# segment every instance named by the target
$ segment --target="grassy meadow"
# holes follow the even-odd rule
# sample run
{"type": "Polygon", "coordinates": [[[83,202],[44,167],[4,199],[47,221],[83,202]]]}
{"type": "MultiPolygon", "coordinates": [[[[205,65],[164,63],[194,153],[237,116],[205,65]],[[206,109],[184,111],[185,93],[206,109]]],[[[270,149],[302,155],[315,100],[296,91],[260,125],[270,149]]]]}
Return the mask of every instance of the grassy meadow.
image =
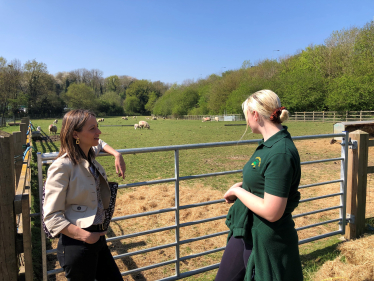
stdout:
{"type": "MultiPolygon", "coordinates": [[[[106,117],[104,122],[100,123],[101,138],[115,149],[120,149],[189,144],[240,140],[247,126],[223,126],[227,124],[241,124],[245,122],[209,122],[178,120],[147,120],[145,116],[136,119],[123,120],[119,117],[106,117]],[[136,130],[131,126],[107,127],[101,125],[132,125],[141,120],[146,120],[150,125],[150,129],[136,130]]],[[[245,145],[180,151],[180,176],[199,174],[241,169],[257,147],[253,145],[245,145]]],[[[105,156],[97,159],[105,168],[109,179],[120,184],[174,177],[174,152],[169,152],[124,155],[127,168],[125,180],[116,176],[113,157],[105,156]]],[[[114,217],[166,208],[174,206],[174,183],[124,189],[120,189],[114,217]]],[[[241,173],[180,182],[180,205],[222,199],[225,191],[233,184],[241,180],[241,173]]],[[[339,253],[337,247],[342,241],[337,236],[300,245],[305,280],[313,280],[313,275],[325,261],[334,259],[339,253]]],[[[175,220],[174,212],[167,213],[112,223],[108,233],[110,237],[174,225],[175,220]]],[[[159,233],[140,236],[108,243],[114,255],[121,254],[175,242],[174,229],[159,233]]],[[[330,139],[315,139],[295,142],[302,161],[339,157],[341,147],[337,144],[330,145],[330,139]]],[[[148,253],[122,258],[116,261],[121,271],[125,271],[150,265],[154,263],[167,261],[175,258],[174,246],[148,253]]],[[[340,162],[330,162],[302,166],[302,185],[340,178],[340,162]]],[[[182,223],[226,214],[230,206],[222,203],[180,211],[180,222],[182,223]]],[[[333,133],[333,123],[289,122],[285,124],[292,136],[333,133]]],[[[182,228],[179,235],[182,240],[227,230],[223,219],[182,228]]],[[[181,257],[225,246],[226,234],[217,237],[185,244],[181,246],[181,257]]],[[[32,142],[34,159],[37,152],[50,152],[57,151],[59,147],[58,137],[48,134],[48,126],[54,120],[31,120],[34,126],[39,126],[51,138],[32,142]]],[[[123,277],[126,280],[157,280],[174,274],[176,268],[172,264],[123,277]]],[[[222,251],[215,253],[181,262],[181,272],[220,262],[222,251]]],[[[338,205],[340,197],[333,197],[300,204],[294,214],[338,205]]],[[[336,218],[340,215],[336,209],[328,212],[295,219],[296,227],[303,226],[336,218]]],[[[302,199],[339,192],[339,184],[331,184],[323,186],[301,189],[302,199]]],[[[299,231],[299,240],[338,229],[337,223],[333,223],[299,231]]],[[[216,270],[207,272],[190,277],[185,280],[214,280],[216,270]]],[[[49,256],[49,270],[60,267],[55,257],[49,256]]],[[[249,129],[242,139],[258,139],[260,135],[251,134],[249,129]]],[[[57,240],[51,240],[48,247],[56,248],[57,240]]],[[[1,129],[11,133],[15,127],[6,127],[1,129]]],[[[62,274],[57,274],[57,280],[65,280],[62,274]]],[[[62,119],[57,124],[59,134],[62,119]]],[[[374,211],[370,207],[371,216],[374,216],[374,211]]],[[[33,210],[39,211],[36,203],[33,210]]],[[[33,191],[37,188],[35,181],[33,191]]]]}

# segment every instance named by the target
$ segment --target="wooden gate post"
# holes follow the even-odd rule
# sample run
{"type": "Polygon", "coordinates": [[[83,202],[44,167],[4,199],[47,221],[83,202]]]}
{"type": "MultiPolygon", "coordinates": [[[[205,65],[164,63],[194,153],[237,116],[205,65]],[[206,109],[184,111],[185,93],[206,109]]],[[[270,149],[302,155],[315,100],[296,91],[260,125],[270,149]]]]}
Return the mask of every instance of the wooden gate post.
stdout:
{"type": "Polygon", "coordinates": [[[16,188],[18,185],[18,183],[22,168],[23,163],[23,159],[22,154],[23,156],[23,150],[22,145],[23,145],[21,136],[22,132],[18,131],[20,132],[13,132],[14,149],[15,163],[15,170],[16,188]]]}
{"type": "Polygon", "coordinates": [[[365,221],[366,199],[367,177],[368,155],[369,134],[361,130],[357,130],[348,134],[352,141],[357,141],[357,149],[349,149],[348,155],[347,186],[347,192],[346,196],[347,202],[346,209],[347,217],[350,216],[353,221],[347,224],[345,230],[345,239],[353,239],[362,235],[365,230],[365,221]]]}
{"type": "Polygon", "coordinates": [[[13,202],[15,195],[14,157],[14,150],[13,148],[14,144],[13,137],[10,133],[8,136],[0,136],[0,195],[0,253],[0,281],[17,281],[18,270],[17,263],[17,257],[15,243],[16,231],[15,227],[16,223],[15,219],[13,202]]]}
{"type": "Polygon", "coordinates": [[[25,144],[26,144],[26,136],[28,125],[25,123],[20,123],[21,139],[22,145],[25,144]]]}

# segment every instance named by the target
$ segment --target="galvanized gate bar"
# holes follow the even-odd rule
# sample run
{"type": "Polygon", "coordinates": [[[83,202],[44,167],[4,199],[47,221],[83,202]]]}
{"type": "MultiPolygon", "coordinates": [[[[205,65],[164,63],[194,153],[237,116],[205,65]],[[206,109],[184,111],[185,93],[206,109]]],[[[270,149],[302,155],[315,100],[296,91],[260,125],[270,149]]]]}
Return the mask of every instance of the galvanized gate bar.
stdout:
{"type": "Polygon", "coordinates": [[[317,226],[331,223],[338,221],[342,221],[341,220],[339,217],[338,219],[334,219],[326,221],[325,221],[318,223],[305,226],[297,228],[295,229],[298,231],[306,229],[317,226]]]}
{"type": "Polygon", "coordinates": [[[299,163],[302,165],[312,164],[325,162],[338,161],[344,160],[344,158],[340,158],[342,157],[338,158],[324,159],[319,160],[307,161],[299,163]]]}
{"type": "Polygon", "coordinates": [[[331,194],[319,196],[317,197],[313,197],[301,200],[298,202],[301,203],[311,201],[317,200],[325,198],[332,197],[340,195],[343,195],[343,193],[341,192],[337,193],[331,194]]]}
{"type": "Polygon", "coordinates": [[[323,209],[313,211],[300,214],[294,215],[291,217],[296,218],[306,216],[318,213],[327,211],[336,209],[341,208],[343,207],[339,205],[340,206],[336,206],[323,209]]]}
{"type": "Polygon", "coordinates": [[[299,189],[311,187],[323,185],[334,183],[343,182],[343,180],[341,179],[337,179],[339,180],[335,180],[323,182],[311,184],[306,185],[302,185],[297,188],[299,189]]]}

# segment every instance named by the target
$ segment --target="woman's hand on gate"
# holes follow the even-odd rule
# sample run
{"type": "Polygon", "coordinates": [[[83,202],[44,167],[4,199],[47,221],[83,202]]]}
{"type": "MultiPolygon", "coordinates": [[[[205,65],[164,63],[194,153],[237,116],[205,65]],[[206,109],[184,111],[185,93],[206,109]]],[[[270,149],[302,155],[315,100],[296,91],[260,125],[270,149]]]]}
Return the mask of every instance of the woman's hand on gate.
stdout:
{"type": "Polygon", "coordinates": [[[227,204],[228,203],[234,203],[236,201],[237,197],[235,193],[235,192],[237,188],[241,188],[242,184],[242,182],[239,182],[235,184],[225,193],[224,198],[227,204]]]}

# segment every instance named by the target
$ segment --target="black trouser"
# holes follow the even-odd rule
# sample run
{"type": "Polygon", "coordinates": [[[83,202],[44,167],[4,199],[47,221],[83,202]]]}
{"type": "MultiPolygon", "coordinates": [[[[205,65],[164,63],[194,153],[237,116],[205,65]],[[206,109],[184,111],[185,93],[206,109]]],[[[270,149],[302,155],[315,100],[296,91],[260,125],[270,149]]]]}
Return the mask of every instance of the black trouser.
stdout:
{"type": "Polygon", "coordinates": [[[76,240],[65,235],[61,234],[58,244],[57,251],[57,255],[60,265],[65,271],[66,278],[70,281],[95,281],[93,280],[102,281],[123,281],[121,274],[108,248],[105,236],[101,236],[97,242],[93,244],[88,244],[82,241],[76,240]]]}
{"type": "Polygon", "coordinates": [[[226,248],[223,255],[215,281],[242,281],[245,275],[247,263],[252,251],[252,246],[245,243],[242,238],[236,238],[232,236],[227,244],[226,248]]]}

